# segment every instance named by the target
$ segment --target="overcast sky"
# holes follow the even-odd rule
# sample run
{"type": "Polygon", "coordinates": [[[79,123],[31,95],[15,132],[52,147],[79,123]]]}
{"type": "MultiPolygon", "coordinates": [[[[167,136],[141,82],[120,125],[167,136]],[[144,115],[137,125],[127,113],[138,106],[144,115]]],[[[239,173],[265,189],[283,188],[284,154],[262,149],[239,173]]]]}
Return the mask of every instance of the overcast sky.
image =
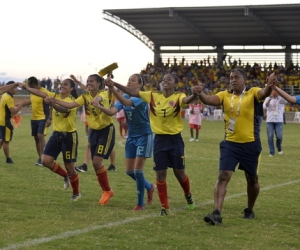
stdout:
{"type": "MultiPolygon", "coordinates": [[[[188,1],[177,0],[167,1],[157,0],[145,1],[97,0],[0,0],[0,32],[1,36],[0,49],[0,81],[23,79],[33,76],[40,78],[47,77],[53,78],[60,77],[65,78],[72,73],[77,76],[82,75],[84,82],[87,76],[116,61],[120,67],[114,72],[115,79],[124,85],[131,74],[138,72],[146,66],[147,62],[153,62],[153,52],[139,40],[123,29],[103,19],[102,14],[102,9],[122,9],[141,8],[205,6],[273,4],[286,4],[286,1],[255,0],[244,2],[235,0],[221,1],[204,1],[188,1]]],[[[286,0],[290,3],[296,3],[298,1],[286,0]]]]}

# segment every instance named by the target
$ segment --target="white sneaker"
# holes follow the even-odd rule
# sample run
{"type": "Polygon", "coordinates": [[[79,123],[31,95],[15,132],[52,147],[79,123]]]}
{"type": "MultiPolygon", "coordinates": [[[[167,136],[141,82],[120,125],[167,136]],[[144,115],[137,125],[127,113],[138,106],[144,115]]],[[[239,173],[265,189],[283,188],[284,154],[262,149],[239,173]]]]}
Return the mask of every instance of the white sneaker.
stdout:
{"type": "Polygon", "coordinates": [[[279,151],[278,154],[281,154],[279,155],[283,154],[283,151],[279,151]]]}
{"type": "Polygon", "coordinates": [[[273,157],[275,155],[270,154],[269,157],[273,157]]]}
{"type": "Polygon", "coordinates": [[[196,139],[196,143],[197,142],[200,140],[196,139]]]}
{"type": "Polygon", "coordinates": [[[64,190],[68,189],[70,185],[70,183],[69,176],[65,176],[67,177],[64,177],[64,190]]]}
{"type": "Polygon", "coordinates": [[[188,141],[194,141],[194,138],[192,138],[188,141]]]}

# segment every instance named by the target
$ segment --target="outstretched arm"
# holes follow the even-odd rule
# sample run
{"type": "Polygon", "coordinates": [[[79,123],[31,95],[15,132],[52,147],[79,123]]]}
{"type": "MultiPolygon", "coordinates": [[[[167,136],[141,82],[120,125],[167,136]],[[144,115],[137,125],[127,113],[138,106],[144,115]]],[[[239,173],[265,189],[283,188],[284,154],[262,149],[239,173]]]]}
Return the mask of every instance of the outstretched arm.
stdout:
{"type": "Polygon", "coordinates": [[[33,94],[40,97],[44,98],[48,97],[48,94],[37,89],[33,88],[31,88],[25,84],[21,83],[19,83],[19,87],[20,87],[25,90],[32,94],[33,94]]]}
{"type": "Polygon", "coordinates": [[[139,89],[133,89],[122,85],[113,81],[109,78],[105,79],[105,85],[109,86],[110,82],[119,89],[125,93],[129,94],[131,96],[140,97],[139,94],[139,89]]]}
{"type": "Polygon", "coordinates": [[[86,86],[87,85],[85,85],[78,80],[72,73],[70,76],[70,77],[83,91],[88,92],[88,90],[86,86]]]}
{"type": "Polygon", "coordinates": [[[220,106],[221,104],[220,98],[216,95],[213,95],[209,96],[204,93],[202,85],[201,87],[200,85],[201,91],[199,95],[199,99],[205,104],[215,106],[220,106]]]}
{"type": "Polygon", "coordinates": [[[0,87],[0,94],[2,94],[9,91],[10,90],[18,86],[20,84],[18,83],[14,83],[12,84],[11,84],[3,86],[0,87]]]}
{"type": "Polygon", "coordinates": [[[201,90],[200,86],[196,86],[192,88],[192,95],[188,96],[183,98],[182,102],[186,104],[188,104],[195,100],[201,92],[201,90]]]}
{"type": "Polygon", "coordinates": [[[297,101],[295,96],[292,96],[287,93],[279,88],[278,86],[274,86],[273,89],[282,97],[287,101],[291,103],[296,103],[296,101],[297,101]]]}
{"type": "Polygon", "coordinates": [[[75,101],[71,102],[67,102],[60,100],[51,97],[50,99],[49,97],[49,102],[54,102],[54,103],[59,105],[65,108],[71,109],[77,107],[81,106],[76,102],[75,101]]]}

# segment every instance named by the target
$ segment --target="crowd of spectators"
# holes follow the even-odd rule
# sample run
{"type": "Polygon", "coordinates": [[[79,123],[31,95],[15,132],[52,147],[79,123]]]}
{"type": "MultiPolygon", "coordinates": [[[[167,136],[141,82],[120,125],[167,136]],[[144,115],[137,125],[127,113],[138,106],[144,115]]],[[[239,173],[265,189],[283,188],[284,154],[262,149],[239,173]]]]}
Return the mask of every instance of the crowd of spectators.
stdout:
{"type": "MultiPolygon", "coordinates": [[[[295,66],[291,60],[288,65],[284,66],[281,64],[264,63],[263,65],[256,63],[252,65],[248,63],[244,64],[240,59],[236,60],[237,59],[232,60],[232,57],[225,54],[221,63],[218,63],[215,57],[211,58],[210,57],[197,61],[187,62],[183,56],[180,60],[175,57],[171,61],[168,57],[167,62],[163,63],[161,58],[157,64],[148,63],[141,73],[144,77],[146,79],[145,90],[160,90],[160,84],[164,75],[168,73],[173,73],[178,77],[179,81],[176,87],[176,91],[180,91],[190,95],[191,93],[191,87],[199,84],[204,85],[206,94],[210,95],[226,89],[230,88],[229,81],[230,71],[237,67],[244,69],[247,73],[247,86],[253,86],[264,87],[266,81],[266,77],[273,72],[275,72],[278,78],[280,88],[292,95],[300,95],[300,69],[298,63],[295,66]],[[226,61],[226,55],[228,59],[226,61]]],[[[62,81],[58,77],[52,81],[49,77],[47,79],[43,78],[40,82],[42,87],[54,92],[58,91],[58,87],[62,81]]],[[[300,107],[297,105],[286,105],[286,111],[299,111],[300,107]]],[[[4,81],[0,85],[5,85],[4,81]]],[[[82,92],[78,89],[79,94],[82,92]]],[[[26,83],[27,79],[23,82],[26,83]]]]}
{"type": "MultiPolygon", "coordinates": [[[[263,65],[256,63],[252,65],[242,63],[240,59],[232,61],[229,55],[228,62],[224,59],[221,64],[217,63],[216,58],[209,58],[198,61],[194,61],[190,63],[185,62],[184,56],[180,61],[174,57],[173,61],[171,64],[170,59],[164,64],[161,59],[160,62],[156,64],[148,63],[145,69],[140,72],[145,77],[147,84],[146,82],[145,90],[160,90],[160,84],[164,75],[167,73],[173,73],[178,77],[179,81],[176,90],[191,95],[191,87],[199,84],[204,85],[206,94],[211,95],[223,90],[230,88],[229,81],[230,71],[235,68],[239,67],[245,70],[247,74],[247,86],[253,86],[264,87],[266,81],[266,77],[274,71],[278,77],[280,88],[292,95],[296,95],[300,94],[300,69],[298,64],[294,65],[291,61],[286,67],[281,64],[279,66],[276,62],[273,64],[269,62],[268,66],[265,62],[263,65]]],[[[292,110],[298,111],[298,106],[294,105],[287,105],[286,110],[288,111],[292,110]]]]}

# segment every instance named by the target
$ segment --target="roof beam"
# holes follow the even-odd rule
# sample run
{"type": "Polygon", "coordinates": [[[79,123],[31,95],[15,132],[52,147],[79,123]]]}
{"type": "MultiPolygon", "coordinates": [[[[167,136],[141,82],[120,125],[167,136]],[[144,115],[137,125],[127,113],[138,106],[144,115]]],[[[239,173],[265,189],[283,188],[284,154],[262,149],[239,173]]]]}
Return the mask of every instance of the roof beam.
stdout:
{"type": "Polygon", "coordinates": [[[128,32],[133,35],[141,41],[148,47],[153,51],[156,51],[154,42],[153,42],[145,35],[139,30],[137,29],[133,26],[128,23],[124,20],[116,16],[115,16],[108,12],[104,11],[103,12],[103,19],[104,19],[111,22],[127,31],[128,32]]]}
{"type": "Polygon", "coordinates": [[[195,23],[191,22],[190,20],[179,14],[180,13],[176,11],[172,8],[170,8],[169,11],[169,17],[174,18],[180,22],[184,23],[187,27],[191,28],[194,32],[206,41],[210,46],[215,47],[216,45],[205,32],[196,26],[195,23]]]}
{"type": "Polygon", "coordinates": [[[277,34],[274,30],[267,22],[263,20],[263,18],[258,15],[248,7],[245,7],[244,11],[244,15],[247,16],[251,17],[253,19],[270,33],[277,42],[283,47],[285,47],[287,45],[277,34]]]}

